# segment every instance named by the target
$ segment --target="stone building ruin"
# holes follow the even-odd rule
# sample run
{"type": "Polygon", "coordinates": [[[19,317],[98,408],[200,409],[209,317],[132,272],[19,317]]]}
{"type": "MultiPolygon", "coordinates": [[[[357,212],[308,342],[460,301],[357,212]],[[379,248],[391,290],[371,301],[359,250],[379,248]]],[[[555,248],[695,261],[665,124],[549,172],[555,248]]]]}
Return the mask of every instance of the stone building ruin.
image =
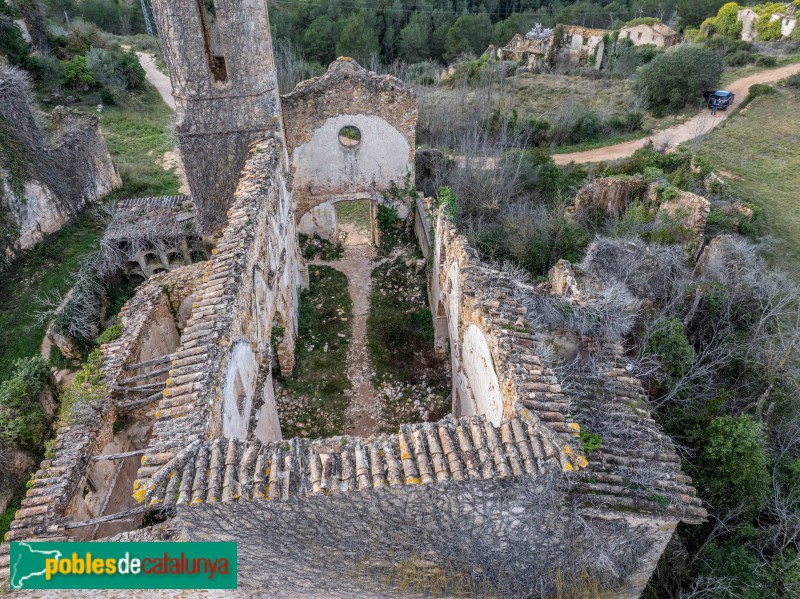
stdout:
{"type": "Polygon", "coordinates": [[[30,100],[30,80],[22,70],[6,65],[0,68],[0,151],[11,151],[17,159],[1,161],[6,167],[0,167],[0,264],[19,251],[32,247],[46,235],[57,231],[87,205],[95,202],[122,184],[101,132],[97,118],[60,107],[53,110],[51,118],[55,136],[50,141],[37,125],[30,100]]]}
{"type": "Polygon", "coordinates": [[[553,29],[548,29],[538,26],[524,36],[518,34],[503,48],[490,47],[487,51],[490,57],[500,60],[507,60],[525,63],[527,68],[556,67],[576,67],[590,65],[598,70],[602,68],[606,50],[606,39],[610,39],[614,32],[606,30],[592,29],[579,26],[567,25],[560,25],[553,29]]]}
{"type": "Polygon", "coordinates": [[[350,59],[340,59],[332,63],[325,75],[301,83],[289,94],[282,97],[287,147],[290,156],[299,232],[331,240],[337,237],[337,223],[335,206],[337,202],[366,199],[370,201],[374,230],[376,209],[379,204],[393,204],[402,219],[410,215],[409,195],[394,203],[390,196],[391,188],[402,189],[411,184],[415,155],[416,100],[412,88],[395,77],[371,73],[350,59]],[[346,138],[343,132],[353,132],[346,138]]]}
{"type": "Polygon", "coordinates": [[[194,206],[190,198],[183,196],[167,196],[154,198],[141,198],[122,200],[117,204],[102,241],[104,248],[122,254],[126,272],[142,281],[154,275],[208,259],[202,239],[196,231],[194,225],[195,215],[194,206]]]}
{"type": "Polygon", "coordinates": [[[619,39],[630,39],[634,46],[649,45],[653,45],[660,48],[668,48],[678,43],[679,38],[679,34],[661,22],[653,24],[641,24],[629,27],[624,27],[620,29],[619,39]]]}
{"type": "MultiPolygon", "coordinates": [[[[104,394],[74,422],[59,429],[52,458],[42,461],[5,540],[237,540],[241,593],[311,597],[374,597],[451,595],[516,597],[549,593],[558,579],[594,578],[624,598],[639,595],[679,522],[703,522],[706,514],[671,442],[648,414],[642,383],[629,372],[620,340],[599,327],[565,334],[564,315],[599,314],[604,297],[560,283],[532,286],[483,261],[433,200],[413,200],[416,99],[411,89],[398,80],[368,72],[347,58],[336,61],[323,77],[300,84],[278,104],[265,3],[218,0],[214,34],[199,2],[153,2],[178,103],[178,137],[201,233],[216,232],[210,259],[193,265],[156,269],[121,311],[122,336],[103,347],[104,394]],[[386,435],[283,439],[274,397],[273,372],[292,373],[298,325],[298,292],[305,282],[297,228],[319,233],[337,229],[328,207],[342,200],[362,199],[389,204],[414,227],[429,265],[429,293],[440,354],[451,355],[453,413],[438,422],[411,422],[386,435]],[[598,368],[592,375],[565,375],[554,367],[558,353],[589,355],[598,368]],[[584,452],[579,435],[583,429],[603,436],[602,448],[584,452]],[[411,570],[419,583],[414,591],[400,589],[399,581],[411,570]],[[144,526],[145,513],[159,517],[162,523],[144,526]],[[390,202],[398,188],[407,190],[401,203],[390,202]]],[[[182,199],[133,202],[126,209],[155,208],[153,218],[169,228],[180,222],[182,199]]],[[[8,575],[8,544],[0,546],[0,577],[8,575]]],[[[120,240],[137,234],[120,227],[120,240]]]]}

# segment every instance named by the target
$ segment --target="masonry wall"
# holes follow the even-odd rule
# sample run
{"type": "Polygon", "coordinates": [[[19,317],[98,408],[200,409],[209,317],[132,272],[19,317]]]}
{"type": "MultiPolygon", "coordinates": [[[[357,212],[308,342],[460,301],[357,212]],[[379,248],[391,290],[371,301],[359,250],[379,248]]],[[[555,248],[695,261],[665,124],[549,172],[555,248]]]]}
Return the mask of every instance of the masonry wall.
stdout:
{"type": "Polygon", "coordinates": [[[24,72],[9,66],[0,66],[0,128],[5,149],[22,161],[12,170],[0,169],[0,264],[19,251],[32,247],[46,235],[57,231],[87,205],[97,201],[113,189],[122,185],[99,127],[99,119],[57,107],[51,116],[56,136],[53,141],[47,140],[36,124],[30,99],[29,78],[24,72]]]}
{"type": "Polygon", "coordinates": [[[285,154],[279,140],[270,138],[252,146],[247,163],[241,175],[227,226],[208,264],[176,356],[164,396],[157,410],[153,436],[138,476],[143,479],[195,439],[220,437],[255,438],[265,442],[280,439],[280,429],[273,395],[272,368],[274,358],[283,373],[292,373],[296,333],[299,277],[293,202],[285,184],[285,154]]]}
{"type": "Polygon", "coordinates": [[[253,594],[267,588],[281,597],[429,597],[434,587],[445,596],[496,596],[503,597],[542,596],[554,591],[557,575],[564,582],[586,576],[607,589],[620,590],[619,597],[638,597],[641,589],[637,575],[643,565],[649,572],[655,564],[649,551],[655,546],[659,555],[675,523],[637,518],[624,513],[583,508],[565,493],[554,478],[522,478],[491,481],[455,482],[387,489],[376,492],[321,496],[294,502],[262,501],[227,504],[209,503],[180,508],[176,524],[181,540],[237,541],[239,550],[240,589],[253,594]]]}

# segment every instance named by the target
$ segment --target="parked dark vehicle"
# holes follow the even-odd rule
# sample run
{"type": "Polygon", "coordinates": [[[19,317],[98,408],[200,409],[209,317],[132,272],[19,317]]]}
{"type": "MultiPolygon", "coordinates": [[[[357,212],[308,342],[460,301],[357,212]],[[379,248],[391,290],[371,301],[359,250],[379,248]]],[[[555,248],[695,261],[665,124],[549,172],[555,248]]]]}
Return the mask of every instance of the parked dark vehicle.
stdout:
{"type": "Polygon", "coordinates": [[[735,98],[735,94],[727,91],[720,90],[716,91],[708,91],[703,93],[708,106],[712,108],[715,106],[719,109],[723,110],[727,110],[729,106],[731,106],[735,98]]]}

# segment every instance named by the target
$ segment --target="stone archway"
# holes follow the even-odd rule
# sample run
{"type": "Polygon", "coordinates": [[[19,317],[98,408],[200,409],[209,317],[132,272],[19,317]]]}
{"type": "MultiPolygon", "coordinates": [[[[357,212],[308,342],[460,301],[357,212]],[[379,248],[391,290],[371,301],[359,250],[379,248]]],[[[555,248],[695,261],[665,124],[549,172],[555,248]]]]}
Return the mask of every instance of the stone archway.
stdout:
{"type": "Polygon", "coordinates": [[[362,199],[344,200],[337,201],[334,205],[336,217],[336,226],[339,238],[346,246],[368,245],[378,245],[379,241],[377,222],[377,203],[367,197],[362,199]]]}

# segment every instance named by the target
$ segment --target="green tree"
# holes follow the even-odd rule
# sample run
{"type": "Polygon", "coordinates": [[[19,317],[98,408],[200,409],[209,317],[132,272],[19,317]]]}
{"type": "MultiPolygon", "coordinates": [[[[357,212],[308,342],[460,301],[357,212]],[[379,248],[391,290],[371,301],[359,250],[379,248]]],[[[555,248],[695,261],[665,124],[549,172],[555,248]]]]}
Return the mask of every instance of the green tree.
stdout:
{"type": "Polygon", "coordinates": [[[380,44],[375,19],[365,10],[352,15],[347,21],[336,45],[336,51],[339,56],[350,56],[363,65],[367,65],[373,55],[380,56],[380,44]]]}
{"type": "Polygon", "coordinates": [[[302,35],[302,47],[308,59],[325,65],[330,63],[336,58],[334,51],[336,47],[336,42],[340,34],[340,28],[336,22],[326,15],[322,15],[313,20],[302,35]]]}
{"type": "Polygon", "coordinates": [[[695,352],[686,336],[683,323],[679,318],[669,317],[657,323],[650,332],[647,339],[645,353],[657,356],[661,362],[661,368],[666,376],[665,386],[671,387],[683,377],[690,369],[695,359],[695,352]]]}
{"type": "Polygon", "coordinates": [[[716,88],[721,78],[723,67],[721,58],[717,53],[698,46],[684,44],[673,48],[657,56],[648,64],[639,69],[636,76],[634,87],[647,108],[656,114],[663,114],[670,109],[680,109],[693,100],[702,100],[703,91],[716,88]]]}
{"type": "Polygon", "coordinates": [[[530,13],[514,13],[504,20],[499,22],[494,25],[490,42],[498,46],[505,46],[517,34],[523,34],[531,30],[536,22],[536,17],[530,13]]]}
{"type": "Polygon", "coordinates": [[[700,495],[709,501],[716,509],[732,509],[741,505],[751,514],[757,513],[763,506],[770,492],[769,460],[765,448],[765,440],[762,425],[747,415],[730,416],[726,415],[712,419],[708,425],[692,431],[689,438],[701,449],[696,465],[696,479],[701,489],[700,495]]]}
{"type": "Polygon", "coordinates": [[[417,12],[412,15],[407,25],[402,29],[399,37],[398,50],[399,56],[408,63],[414,63],[423,61],[431,57],[431,42],[432,26],[430,15],[425,13],[417,12]]]}
{"type": "Polygon", "coordinates": [[[479,15],[467,15],[459,17],[448,30],[445,39],[445,50],[444,57],[449,63],[464,53],[470,53],[480,56],[491,42],[492,25],[488,16],[484,14],[479,15]]]}
{"type": "Polygon", "coordinates": [[[78,55],[69,60],[64,63],[66,83],[74,87],[81,87],[95,84],[96,82],[87,66],[87,57],[78,55]]]}

